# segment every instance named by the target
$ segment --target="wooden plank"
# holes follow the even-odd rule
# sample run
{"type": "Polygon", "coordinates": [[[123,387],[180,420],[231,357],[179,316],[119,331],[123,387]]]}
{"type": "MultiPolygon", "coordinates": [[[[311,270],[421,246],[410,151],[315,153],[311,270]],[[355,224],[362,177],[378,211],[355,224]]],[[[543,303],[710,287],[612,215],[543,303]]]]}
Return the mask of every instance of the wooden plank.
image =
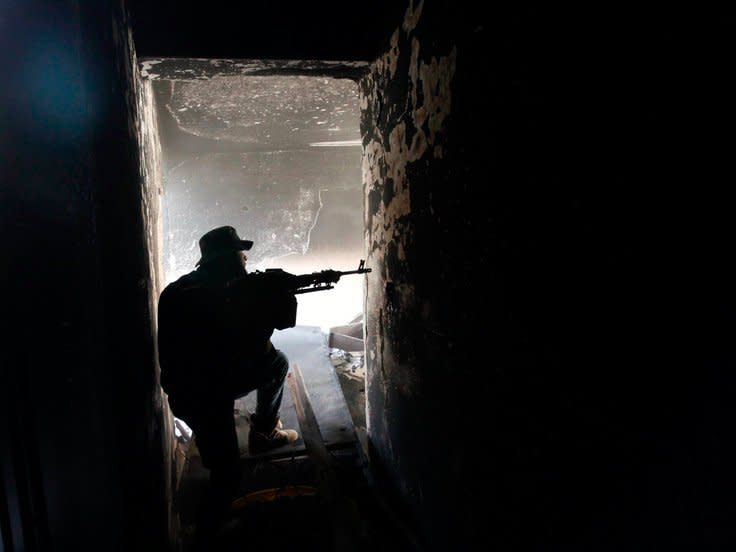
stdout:
{"type": "Polygon", "coordinates": [[[336,348],[351,352],[362,351],[364,350],[364,341],[350,336],[331,332],[329,335],[329,341],[328,343],[330,347],[336,348]]]}
{"type": "Polygon", "coordinates": [[[334,469],[331,455],[323,441],[302,373],[297,363],[293,367],[293,372],[288,375],[287,380],[290,391],[293,396],[295,407],[300,425],[304,432],[304,439],[307,452],[314,462],[314,470],[319,492],[325,501],[329,515],[326,521],[331,524],[332,536],[333,540],[331,549],[337,552],[352,552],[356,550],[359,537],[360,516],[353,502],[349,501],[341,492],[337,475],[334,469]]]}
{"type": "Polygon", "coordinates": [[[323,441],[315,415],[298,364],[294,364],[292,372],[287,377],[287,381],[294,404],[299,424],[303,432],[302,436],[306,447],[307,452],[316,462],[318,472],[321,472],[330,465],[330,460],[329,453],[323,441]]]}
{"type": "Polygon", "coordinates": [[[331,327],[330,329],[330,333],[340,334],[356,338],[357,339],[364,340],[363,331],[363,323],[355,323],[347,325],[331,327]]]}
{"type": "Polygon", "coordinates": [[[334,368],[329,359],[329,349],[327,345],[327,337],[319,327],[297,326],[286,330],[274,332],[272,339],[274,345],[286,354],[292,365],[298,364],[309,392],[315,415],[323,440],[328,447],[342,443],[352,443],[356,439],[352,418],[334,368]]]}

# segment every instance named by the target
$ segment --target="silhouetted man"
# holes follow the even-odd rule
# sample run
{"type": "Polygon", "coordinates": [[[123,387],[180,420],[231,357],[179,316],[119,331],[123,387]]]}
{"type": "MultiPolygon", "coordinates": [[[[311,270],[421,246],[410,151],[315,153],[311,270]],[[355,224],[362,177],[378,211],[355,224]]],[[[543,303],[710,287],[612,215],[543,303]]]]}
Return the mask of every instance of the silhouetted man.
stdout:
{"type": "Polygon", "coordinates": [[[274,330],[294,325],[287,311],[297,307],[293,296],[250,283],[245,266],[247,258],[244,252],[252,247],[253,241],[241,240],[233,226],[223,226],[207,232],[199,241],[201,256],[196,269],[166,287],[159,298],[158,325],[159,355],[162,387],[166,391],[173,414],[192,427],[203,465],[210,470],[210,493],[202,505],[196,532],[201,538],[211,535],[227,514],[240,481],[239,452],[234,417],[234,400],[257,389],[257,408],[250,421],[249,450],[258,453],[293,442],[299,437],[296,431],[281,428],[279,415],[284,383],[289,366],[287,357],[273,346],[270,339],[274,330]]]}

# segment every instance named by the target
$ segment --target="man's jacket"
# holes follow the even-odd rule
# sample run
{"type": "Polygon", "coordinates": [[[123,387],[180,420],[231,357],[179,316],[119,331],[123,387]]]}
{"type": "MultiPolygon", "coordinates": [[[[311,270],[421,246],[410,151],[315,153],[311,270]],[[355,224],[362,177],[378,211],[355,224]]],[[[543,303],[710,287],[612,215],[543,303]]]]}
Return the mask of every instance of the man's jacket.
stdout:
{"type": "Polygon", "coordinates": [[[205,396],[228,396],[230,375],[234,371],[247,370],[248,364],[265,354],[271,346],[270,338],[274,330],[274,311],[281,299],[256,286],[249,286],[247,277],[237,279],[237,283],[210,280],[200,269],[181,277],[166,287],[159,298],[158,317],[158,351],[161,370],[161,385],[169,396],[183,399],[194,399],[205,396]]]}

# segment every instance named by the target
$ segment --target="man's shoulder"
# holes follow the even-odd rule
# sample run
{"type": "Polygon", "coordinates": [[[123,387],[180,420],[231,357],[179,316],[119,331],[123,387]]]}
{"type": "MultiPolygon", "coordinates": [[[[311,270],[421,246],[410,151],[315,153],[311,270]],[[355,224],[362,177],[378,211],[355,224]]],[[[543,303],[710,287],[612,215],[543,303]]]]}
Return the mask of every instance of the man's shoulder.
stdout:
{"type": "Polygon", "coordinates": [[[176,295],[180,293],[196,289],[202,286],[201,284],[195,270],[191,272],[183,275],[172,282],[165,286],[160,297],[176,295]]]}

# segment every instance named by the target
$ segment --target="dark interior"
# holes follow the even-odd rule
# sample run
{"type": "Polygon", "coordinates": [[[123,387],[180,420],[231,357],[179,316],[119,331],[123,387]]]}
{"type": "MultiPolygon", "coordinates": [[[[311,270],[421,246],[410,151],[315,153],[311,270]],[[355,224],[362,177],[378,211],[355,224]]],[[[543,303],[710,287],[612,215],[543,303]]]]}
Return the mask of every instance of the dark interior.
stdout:
{"type": "Polygon", "coordinates": [[[736,546],[734,452],[736,302],[733,265],[734,99],[733,59],[736,20],[732,9],[631,3],[562,7],[556,4],[398,1],[373,3],[79,2],[30,0],[2,5],[0,59],[3,67],[0,200],[3,251],[0,368],[0,520],[3,550],[177,550],[176,528],[172,515],[171,417],[157,381],[155,310],[160,283],[155,131],[147,123],[151,107],[138,61],[149,58],[362,61],[353,77],[360,90],[367,277],[365,320],[367,438],[371,475],[419,550],[583,551],[732,550],[736,546]]]}

